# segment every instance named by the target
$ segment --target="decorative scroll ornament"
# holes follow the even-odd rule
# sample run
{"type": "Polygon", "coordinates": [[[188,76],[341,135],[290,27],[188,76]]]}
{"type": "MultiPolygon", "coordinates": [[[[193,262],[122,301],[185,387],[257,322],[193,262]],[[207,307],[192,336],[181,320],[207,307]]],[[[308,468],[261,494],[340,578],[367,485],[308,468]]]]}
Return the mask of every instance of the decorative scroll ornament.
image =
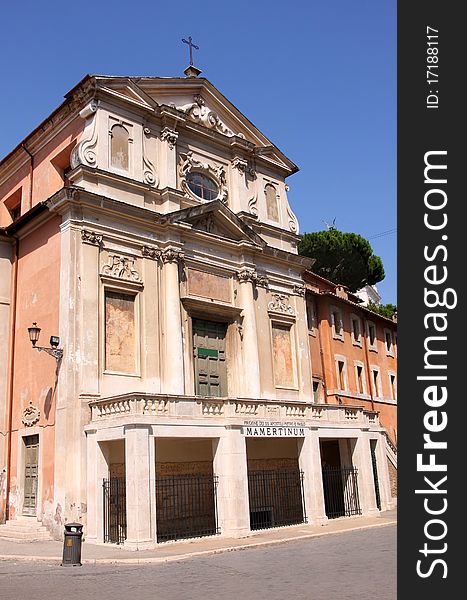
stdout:
{"type": "Polygon", "coordinates": [[[39,409],[32,404],[32,401],[30,401],[29,406],[24,409],[22,416],[22,422],[26,427],[30,427],[34,425],[39,421],[40,417],[40,413],[39,409]]]}
{"type": "Polygon", "coordinates": [[[250,213],[256,218],[258,218],[258,214],[257,201],[258,198],[257,191],[254,196],[248,201],[248,208],[250,213]]]}
{"type": "Polygon", "coordinates": [[[85,243],[93,245],[100,246],[101,246],[103,242],[103,236],[99,235],[94,232],[87,230],[81,230],[81,238],[84,244],[85,243]]]}
{"type": "Polygon", "coordinates": [[[204,126],[217,132],[229,137],[232,137],[236,135],[244,139],[244,135],[240,133],[236,134],[230,129],[226,125],[214,111],[212,111],[206,107],[204,99],[197,93],[194,97],[194,102],[192,103],[177,107],[177,109],[185,113],[189,119],[196,123],[204,126]]]}
{"type": "Polygon", "coordinates": [[[135,258],[119,255],[109,255],[109,262],[102,267],[102,274],[114,277],[121,279],[140,283],[141,281],[140,275],[134,266],[135,258]]]}
{"type": "Polygon", "coordinates": [[[169,127],[166,126],[162,129],[161,134],[161,138],[162,140],[167,142],[169,146],[170,149],[172,150],[176,144],[179,136],[178,132],[173,129],[169,127]]]}
{"type": "Polygon", "coordinates": [[[161,255],[162,257],[162,261],[165,263],[179,262],[183,262],[185,256],[183,252],[179,250],[171,248],[162,251],[161,255]]]}
{"type": "Polygon", "coordinates": [[[290,315],[295,315],[294,309],[289,303],[289,296],[285,294],[275,293],[271,295],[273,296],[273,300],[268,303],[268,310],[273,312],[285,314],[290,315]]]}
{"type": "Polygon", "coordinates": [[[80,164],[88,165],[93,167],[97,166],[97,155],[95,151],[97,144],[98,133],[97,130],[97,117],[98,101],[93,99],[87,107],[80,113],[87,121],[81,141],[76,145],[71,154],[70,165],[72,169],[76,168],[80,164]]]}
{"type": "Polygon", "coordinates": [[[288,224],[290,231],[295,232],[293,233],[298,233],[298,224],[297,220],[295,216],[290,209],[290,208],[287,204],[287,214],[289,218],[288,224]]]}
{"type": "Polygon", "coordinates": [[[162,252],[159,248],[152,247],[148,246],[142,246],[141,251],[142,256],[146,258],[149,258],[153,260],[157,260],[161,258],[162,252]]]}
{"type": "Polygon", "coordinates": [[[198,200],[201,199],[191,191],[186,181],[186,175],[190,172],[200,172],[211,178],[217,185],[219,191],[216,199],[226,203],[228,196],[228,191],[226,181],[226,175],[224,167],[221,164],[215,167],[210,164],[200,161],[194,158],[192,151],[180,155],[182,161],[179,169],[179,173],[181,180],[181,187],[185,194],[198,200]]]}
{"type": "Polygon", "coordinates": [[[298,296],[303,297],[305,296],[306,289],[304,285],[295,284],[293,287],[293,294],[298,296]]]}
{"type": "Polygon", "coordinates": [[[152,186],[157,186],[156,168],[148,156],[147,143],[145,140],[151,135],[151,131],[147,126],[143,130],[144,135],[143,142],[143,178],[145,183],[152,186]]]}

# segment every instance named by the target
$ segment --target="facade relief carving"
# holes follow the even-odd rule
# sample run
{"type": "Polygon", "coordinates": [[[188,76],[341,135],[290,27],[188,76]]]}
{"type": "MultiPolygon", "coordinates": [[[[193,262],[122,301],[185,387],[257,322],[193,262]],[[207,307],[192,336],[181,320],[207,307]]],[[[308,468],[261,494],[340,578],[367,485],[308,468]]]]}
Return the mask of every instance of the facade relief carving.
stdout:
{"type": "Polygon", "coordinates": [[[135,267],[135,258],[116,254],[109,254],[109,262],[102,267],[101,274],[104,275],[118,278],[124,280],[138,283],[142,283],[141,277],[135,267]]]}
{"type": "Polygon", "coordinates": [[[273,293],[272,296],[273,300],[268,303],[268,311],[288,315],[295,316],[295,311],[289,302],[289,296],[286,294],[277,293],[273,293]]]}
{"type": "Polygon", "coordinates": [[[86,125],[85,129],[83,133],[83,137],[73,150],[70,159],[70,166],[73,169],[82,164],[93,167],[97,166],[97,159],[96,148],[98,139],[97,124],[97,110],[99,105],[98,100],[94,99],[79,113],[82,117],[89,121],[86,125]]]}
{"type": "Polygon", "coordinates": [[[84,230],[81,230],[81,238],[83,243],[85,243],[98,246],[102,246],[103,244],[103,236],[99,235],[92,231],[86,230],[82,229],[84,230]]]}
{"type": "Polygon", "coordinates": [[[29,406],[24,409],[22,415],[22,422],[25,427],[30,427],[34,425],[39,421],[40,417],[40,410],[32,404],[32,401],[30,401],[29,406]]]}
{"type": "Polygon", "coordinates": [[[190,120],[231,138],[236,135],[244,139],[244,135],[240,133],[234,133],[220,118],[217,114],[206,106],[203,98],[197,93],[194,97],[194,102],[184,105],[175,108],[180,111],[185,113],[190,120]]]}

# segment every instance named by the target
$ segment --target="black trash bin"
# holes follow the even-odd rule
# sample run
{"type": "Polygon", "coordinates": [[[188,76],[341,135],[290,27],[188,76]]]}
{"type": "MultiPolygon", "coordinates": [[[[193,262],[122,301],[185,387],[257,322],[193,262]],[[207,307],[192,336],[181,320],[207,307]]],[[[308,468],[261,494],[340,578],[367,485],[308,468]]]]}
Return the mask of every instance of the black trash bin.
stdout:
{"type": "Polygon", "coordinates": [[[81,550],[83,531],[82,533],[83,525],[78,523],[69,523],[65,525],[64,539],[63,556],[61,566],[82,566],[81,559],[81,550]]]}

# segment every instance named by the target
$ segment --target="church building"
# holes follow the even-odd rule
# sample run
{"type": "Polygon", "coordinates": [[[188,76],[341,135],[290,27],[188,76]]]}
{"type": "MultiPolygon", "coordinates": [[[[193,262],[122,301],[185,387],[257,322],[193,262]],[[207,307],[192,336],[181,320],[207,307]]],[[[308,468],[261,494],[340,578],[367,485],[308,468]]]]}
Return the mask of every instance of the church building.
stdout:
{"type": "Polygon", "coordinates": [[[322,467],[323,440],[340,440],[341,464],[335,489],[346,515],[369,515],[392,507],[384,431],[376,410],[364,405],[348,408],[314,396],[304,278],[313,261],[297,254],[299,224],[288,202],[286,178],[299,169],[193,66],[180,78],[87,76],[66,94],[64,102],[0,162],[0,522],[11,528],[25,520],[39,524],[59,540],[66,522],[83,522],[87,542],[119,543],[134,550],[148,548],[159,542],[207,535],[246,536],[258,529],[304,523],[327,522],[322,467]]]}

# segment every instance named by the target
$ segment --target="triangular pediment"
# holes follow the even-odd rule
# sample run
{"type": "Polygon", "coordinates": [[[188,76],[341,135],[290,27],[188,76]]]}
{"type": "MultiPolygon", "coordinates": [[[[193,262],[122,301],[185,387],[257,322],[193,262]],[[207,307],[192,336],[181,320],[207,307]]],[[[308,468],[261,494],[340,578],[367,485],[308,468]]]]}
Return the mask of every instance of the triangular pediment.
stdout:
{"type": "Polygon", "coordinates": [[[166,216],[167,221],[173,223],[183,223],[191,225],[192,229],[202,233],[236,242],[244,241],[262,247],[266,246],[266,242],[249,226],[219,200],[177,211],[166,216]]]}
{"type": "Polygon", "coordinates": [[[298,170],[297,166],[291,161],[216,88],[207,79],[194,77],[180,78],[136,77],[96,77],[99,87],[109,93],[131,102],[163,111],[165,107],[177,111],[187,124],[209,131],[213,131],[229,139],[232,145],[239,144],[248,146],[250,151],[272,165],[276,165],[292,173],[298,170]]]}

